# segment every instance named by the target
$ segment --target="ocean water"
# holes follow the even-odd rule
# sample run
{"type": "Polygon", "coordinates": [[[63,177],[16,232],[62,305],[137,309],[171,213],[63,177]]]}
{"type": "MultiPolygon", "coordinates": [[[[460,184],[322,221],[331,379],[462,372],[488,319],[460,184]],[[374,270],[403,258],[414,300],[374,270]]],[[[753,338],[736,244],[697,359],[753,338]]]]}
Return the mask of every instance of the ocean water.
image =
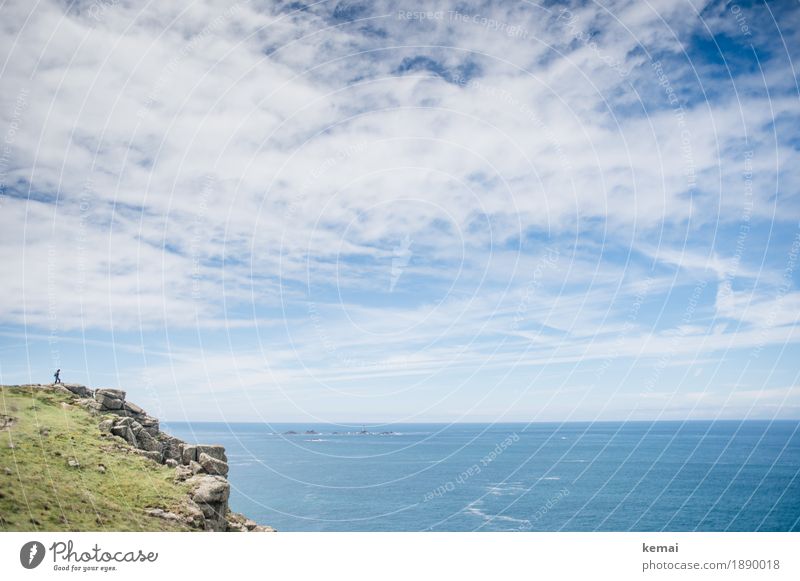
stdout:
{"type": "Polygon", "coordinates": [[[283,531],[724,531],[800,531],[800,421],[694,421],[690,422],[657,422],[534,424],[393,424],[363,427],[312,424],[196,423],[164,423],[163,430],[192,443],[224,444],[230,462],[231,509],[283,531]]]}

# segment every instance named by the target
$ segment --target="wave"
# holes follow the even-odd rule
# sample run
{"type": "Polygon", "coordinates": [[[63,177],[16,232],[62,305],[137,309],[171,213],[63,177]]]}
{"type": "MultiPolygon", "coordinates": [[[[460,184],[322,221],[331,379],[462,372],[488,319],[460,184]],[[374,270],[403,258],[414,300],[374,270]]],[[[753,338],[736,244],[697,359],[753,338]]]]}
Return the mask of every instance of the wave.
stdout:
{"type": "Polygon", "coordinates": [[[530,521],[527,519],[521,519],[507,515],[495,514],[490,514],[478,507],[483,504],[482,500],[478,499],[470,503],[462,512],[482,518],[486,522],[498,521],[530,526],[530,521]]]}

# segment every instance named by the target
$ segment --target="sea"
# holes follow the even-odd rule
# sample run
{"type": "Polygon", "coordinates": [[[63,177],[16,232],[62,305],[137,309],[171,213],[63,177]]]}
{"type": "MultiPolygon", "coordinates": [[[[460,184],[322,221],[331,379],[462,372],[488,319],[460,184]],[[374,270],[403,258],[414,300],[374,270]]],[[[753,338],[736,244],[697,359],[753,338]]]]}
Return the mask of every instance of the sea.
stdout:
{"type": "Polygon", "coordinates": [[[192,443],[225,445],[230,467],[231,509],[282,531],[800,531],[800,421],[661,421],[641,422],[350,425],[234,423],[163,423],[163,430],[192,443]]]}

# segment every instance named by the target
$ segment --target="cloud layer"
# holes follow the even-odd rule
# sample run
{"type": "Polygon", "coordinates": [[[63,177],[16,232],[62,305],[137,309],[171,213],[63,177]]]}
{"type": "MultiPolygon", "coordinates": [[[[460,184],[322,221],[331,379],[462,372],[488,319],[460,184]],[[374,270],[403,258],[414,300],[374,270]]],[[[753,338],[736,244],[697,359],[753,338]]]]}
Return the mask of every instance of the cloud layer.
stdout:
{"type": "MultiPolygon", "coordinates": [[[[533,415],[536,407],[516,391],[554,389],[554,417],[579,408],[569,389],[588,389],[586,418],[626,387],[647,397],[610,405],[614,414],[635,413],[662,389],[726,398],[731,380],[712,373],[686,382],[680,374],[702,360],[707,370],[733,357],[771,362],[780,378],[747,381],[747,391],[787,389],[791,397],[781,413],[797,416],[798,401],[784,352],[796,353],[798,195],[798,86],[793,67],[799,44],[796,8],[704,2],[590,2],[548,7],[525,2],[418,5],[373,2],[139,4],[111,1],[8,3],[2,7],[2,187],[0,260],[5,275],[0,317],[12,338],[38,333],[64,340],[93,334],[158,354],[143,367],[157,387],[188,381],[195,389],[238,392],[241,415],[270,406],[284,413],[343,416],[348,408],[374,414],[395,401],[404,419],[475,413],[533,415]]],[[[674,413],[690,415],[701,397],[682,395],[674,413]]],[[[142,362],[125,361],[116,368],[142,369],[142,362]]],[[[25,373],[7,360],[5,375],[25,373]]],[[[735,414],[747,413],[739,396],[735,414]]]]}

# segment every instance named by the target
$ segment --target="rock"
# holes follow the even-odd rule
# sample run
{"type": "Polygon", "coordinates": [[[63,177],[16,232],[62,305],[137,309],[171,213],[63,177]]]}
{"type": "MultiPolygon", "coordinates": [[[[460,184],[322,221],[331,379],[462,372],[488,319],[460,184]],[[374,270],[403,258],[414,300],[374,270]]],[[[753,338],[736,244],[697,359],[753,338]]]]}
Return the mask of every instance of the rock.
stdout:
{"type": "Polygon", "coordinates": [[[174,480],[177,482],[181,482],[185,481],[193,475],[192,470],[187,466],[183,465],[179,465],[176,467],[174,480]]]}
{"type": "Polygon", "coordinates": [[[205,452],[201,452],[198,458],[198,462],[206,473],[214,475],[227,476],[229,468],[227,463],[212,457],[205,452]]]}
{"type": "Polygon", "coordinates": [[[77,401],[77,404],[84,408],[93,413],[97,413],[104,410],[104,409],[101,403],[94,399],[82,398],[77,401]]]}
{"type": "Polygon", "coordinates": [[[200,474],[194,476],[187,481],[191,486],[190,493],[191,499],[199,505],[204,504],[216,504],[228,501],[230,490],[230,485],[226,479],[220,476],[200,474]]]}
{"type": "Polygon", "coordinates": [[[151,435],[155,437],[159,434],[159,420],[146,415],[141,416],[137,416],[136,420],[143,428],[146,431],[151,435]]]}
{"type": "Polygon", "coordinates": [[[67,462],[68,466],[71,468],[80,468],[80,464],[78,460],[74,458],[69,458],[67,462]]]}
{"type": "Polygon", "coordinates": [[[123,400],[111,397],[101,393],[99,389],[95,396],[96,401],[105,409],[108,410],[118,410],[122,409],[124,404],[123,400]]]}
{"type": "Polygon", "coordinates": [[[189,469],[191,470],[192,474],[199,474],[204,472],[202,465],[197,462],[193,461],[191,461],[189,465],[189,469]]]}
{"type": "Polygon", "coordinates": [[[159,433],[158,437],[162,444],[163,454],[166,459],[172,459],[180,463],[182,459],[183,448],[185,443],[181,440],[163,433],[159,433]]]}
{"type": "Polygon", "coordinates": [[[161,456],[160,452],[154,451],[150,451],[138,449],[134,449],[133,452],[138,455],[145,457],[157,463],[161,463],[161,456]]]}
{"type": "Polygon", "coordinates": [[[50,432],[50,429],[47,427],[42,426],[44,427],[40,427],[39,432],[40,435],[45,437],[49,436],[50,432]]]}
{"type": "Polygon", "coordinates": [[[202,530],[206,528],[205,523],[205,516],[199,506],[195,502],[188,498],[182,506],[181,512],[184,514],[183,522],[189,527],[202,530]]]}
{"type": "Polygon", "coordinates": [[[145,413],[143,409],[137,405],[130,402],[124,401],[124,409],[135,414],[144,415],[145,413]]]}
{"type": "Polygon", "coordinates": [[[193,461],[197,461],[198,454],[197,451],[197,446],[191,445],[184,445],[182,453],[182,464],[188,465],[193,461]]]}
{"type": "Polygon", "coordinates": [[[149,509],[145,509],[145,513],[151,516],[171,521],[182,521],[181,517],[176,514],[175,513],[158,508],[153,508],[149,509]]]}
{"type": "Polygon", "coordinates": [[[114,425],[114,419],[106,419],[101,421],[99,425],[99,430],[100,428],[101,433],[111,433],[111,430],[114,425]]]}
{"type": "Polygon", "coordinates": [[[72,393],[80,397],[85,398],[90,398],[94,397],[94,391],[82,385],[76,384],[60,384],[65,388],[72,393]]]}
{"type": "Polygon", "coordinates": [[[74,395],[71,391],[65,388],[62,384],[57,384],[59,385],[53,385],[52,389],[57,392],[60,393],[71,396],[74,395]]]}
{"type": "Polygon", "coordinates": [[[111,433],[124,439],[126,442],[135,447],[138,447],[138,442],[135,435],[130,427],[126,425],[116,425],[111,428],[111,433]]]}
{"type": "Polygon", "coordinates": [[[224,446],[220,445],[196,445],[198,459],[199,461],[199,454],[204,453],[216,459],[227,463],[227,459],[224,446]]]}
{"type": "Polygon", "coordinates": [[[274,532],[273,528],[267,526],[259,525],[252,520],[238,513],[229,512],[226,517],[228,527],[228,531],[235,532],[274,532]]]}
{"type": "Polygon", "coordinates": [[[177,461],[175,459],[171,458],[167,458],[164,463],[169,467],[174,468],[178,466],[179,466],[177,461]]]}
{"type": "Polygon", "coordinates": [[[105,396],[124,401],[126,397],[126,392],[122,390],[114,389],[99,389],[95,391],[95,395],[100,394],[105,396]]]}
{"type": "Polygon", "coordinates": [[[228,512],[228,499],[230,491],[230,485],[224,477],[203,474],[194,476],[187,481],[190,485],[190,499],[195,502],[202,512],[205,518],[205,529],[213,531],[225,531],[228,527],[226,516],[228,512]]]}
{"type": "Polygon", "coordinates": [[[5,473],[5,475],[9,476],[13,474],[12,470],[8,467],[5,467],[4,471],[5,473]]]}
{"type": "Polygon", "coordinates": [[[106,469],[105,465],[101,464],[99,464],[97,468],[98,472],[102,473],[100,474],[104,474],[106,473],[106,469]]]}
{"type": "Polygon", "coordinates": [[[138,447],[144,450],[158,452],[160,456],[162,452],[162,443],[140,427],[140,431],[137,436],[138,443],[139,443],[138,447]]]}

